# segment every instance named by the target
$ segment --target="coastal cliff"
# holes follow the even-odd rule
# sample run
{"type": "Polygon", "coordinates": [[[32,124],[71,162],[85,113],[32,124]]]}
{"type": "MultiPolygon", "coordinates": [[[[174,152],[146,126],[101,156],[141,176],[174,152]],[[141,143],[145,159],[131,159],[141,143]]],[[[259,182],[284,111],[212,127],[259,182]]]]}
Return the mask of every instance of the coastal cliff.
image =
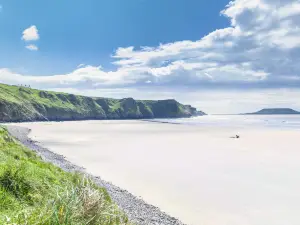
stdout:
{"type": "Polygon", "coordinates": [[[168,100],[160,100],[156,101],[146,100],[135,100],[132,98],[116,99],[80,96],[78,95],[33,89],[31,88],[0,84],[0,122],[36,121],[45,121],[47,120],[54,121],[100,119],[139,119],[162,118],[175,118],[205,115],[204,113],[189,105],[184,105],[172,99],[168,100]]]}

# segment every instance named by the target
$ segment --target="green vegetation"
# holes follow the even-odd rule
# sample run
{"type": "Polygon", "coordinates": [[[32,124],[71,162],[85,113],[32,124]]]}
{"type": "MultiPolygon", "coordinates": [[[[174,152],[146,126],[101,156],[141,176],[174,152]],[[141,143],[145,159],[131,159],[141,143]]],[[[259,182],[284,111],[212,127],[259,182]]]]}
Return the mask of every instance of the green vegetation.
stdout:
{"type": "Polygon", "coordinates": [[[105,189],[95,186],[89,179],[77,174],[73,174],[65,172],[51,164],[43,162],[35,153],[21,145],[9,135],[5,128],[0,127],[0,224],[7,225],[23,225],[27,224],[46,225],[81,225],[85,224],[94,225],[98,224],[109,225],[128,224],[127,218],[117,207],[111,200],[105,189]]]}
{"type": "Polygon", "coordinates": [[[44,91],[28,88],[0,84],[0,121],[14,121],[47,120],[59,120],[86,119],[94,118],[97,119],[104,119],[106,116],[102,108],[95,102],[93,98],[80,96],[76,96],[71,94],[59,93],[44,91]]]}
{"type": "Polygon", "coordinates": [[[196,109],[188,105],[183,105],[174,100],[149,101],[135,100],[131,98],[120,99],[100,98],[95,98],[70,94],[47,91],[43,91],[30,88],[0,84],[0,121],[5,122],[41,120],[73,120],[96,119],[134,119],[147,118],[190,117],[199,113],[196,109]]]}

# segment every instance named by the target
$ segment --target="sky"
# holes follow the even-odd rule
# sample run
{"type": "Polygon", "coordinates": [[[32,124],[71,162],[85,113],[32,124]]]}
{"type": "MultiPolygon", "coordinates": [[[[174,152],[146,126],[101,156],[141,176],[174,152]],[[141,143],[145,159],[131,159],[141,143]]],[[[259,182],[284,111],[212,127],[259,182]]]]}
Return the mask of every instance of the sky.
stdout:
{"type": "Polygon", "coordinates": [[[288,107],[300,110],[300,63],[300,0],[211,0],[100,0],[54,0],[50,1],[30,0],[0,0],[0,82],[10,84],[26,84],[35,88],[95,96],[120,98],[131,97],[139,99],[159,99],[174,98],[183,103],[190,104],[208,113],[233,113],[250,112],[269,107],[288,107]]]}

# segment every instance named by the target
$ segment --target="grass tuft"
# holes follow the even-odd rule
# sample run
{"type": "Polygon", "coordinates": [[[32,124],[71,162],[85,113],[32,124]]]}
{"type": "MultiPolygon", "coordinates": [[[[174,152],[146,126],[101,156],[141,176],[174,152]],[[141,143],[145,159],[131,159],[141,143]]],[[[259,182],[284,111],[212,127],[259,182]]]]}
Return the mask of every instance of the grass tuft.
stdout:
{"type": "Polygon", "coordinates": [[[23,199],[29,201],[31,200],[30,193],[33,192],[34,188],[33,186],[24,176],[21,169],[17,169],[10,166],[9,167],[5,169],[0,177],[0,185],[5,191],[9,192],[13,195],[19,200],[23,199]]]}

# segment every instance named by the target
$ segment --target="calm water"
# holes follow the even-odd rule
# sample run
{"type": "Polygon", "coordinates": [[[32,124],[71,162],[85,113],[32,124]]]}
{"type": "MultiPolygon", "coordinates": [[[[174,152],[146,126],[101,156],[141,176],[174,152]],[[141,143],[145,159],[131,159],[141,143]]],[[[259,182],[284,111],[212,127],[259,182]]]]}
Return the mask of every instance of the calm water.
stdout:
{"type": "Polygon", "coordinates": [[[259,127],[257,126],[275,128],[300,129],[300,115],[208,115],[206,116],[196,117],[192,118],[174,119],[155,119],[154,121],[166,122],[183,124],[194,125],[208,126],[229,127],[259,127]]]}

